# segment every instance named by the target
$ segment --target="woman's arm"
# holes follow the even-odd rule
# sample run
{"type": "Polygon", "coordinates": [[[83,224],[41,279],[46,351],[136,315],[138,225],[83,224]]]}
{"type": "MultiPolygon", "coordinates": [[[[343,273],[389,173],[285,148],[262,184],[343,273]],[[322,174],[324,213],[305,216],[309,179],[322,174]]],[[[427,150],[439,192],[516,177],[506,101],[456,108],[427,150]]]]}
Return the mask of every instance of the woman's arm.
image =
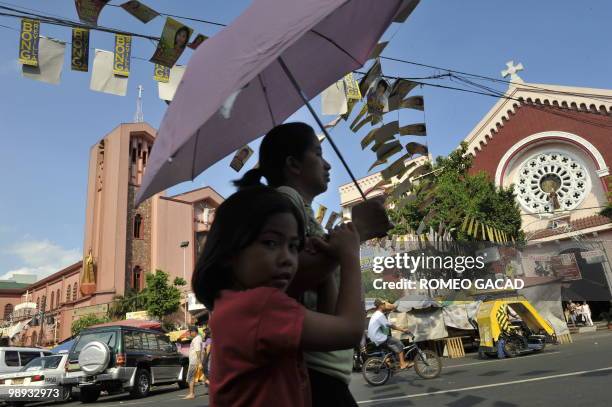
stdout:
{"type": "Polygon", "coordinates": [[[359,343],[363,334],[364,326],[364,312],[361,294],[361,275],[359,257],[359,236],[356,227],[349,223],[336,226],[330,237],[330,241],[320,248],[339,260],[341,273],[340,289],[334,315],[328,315],[318,312],[306,310],[303,325],[301,343],[302,349],[325,351],[351,348],[359,343]]]}
{"type": "Polygon", "coordinates": [[[335,314],[337,302],[338,294],[338,287],[336,283],[335,273],[331,273],[327,278],[317,289],[317,312],[331,315],[335,314]]]}

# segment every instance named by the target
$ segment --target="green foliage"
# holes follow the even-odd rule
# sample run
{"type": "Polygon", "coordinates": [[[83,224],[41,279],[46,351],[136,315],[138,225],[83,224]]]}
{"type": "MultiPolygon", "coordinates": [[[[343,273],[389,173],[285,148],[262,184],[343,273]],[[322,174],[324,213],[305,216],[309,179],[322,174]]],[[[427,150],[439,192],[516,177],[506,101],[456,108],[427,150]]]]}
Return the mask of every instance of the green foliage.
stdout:
{"type": "Polygon", "coordinates": [[[379,289],[375,289],[373,286],[373,281],[378,278],[382,278],[382,275],[374,273],[370,271],[366,271],[362,273],[362,284],[364,288],[366,298],[378,298],[386,300],[392,304],[404,295],[403,290],[379,289]]]}
{"type": "Polygon", "coordinates": [[[612,203],[608,203],[606,207],[605,208],[601,210],[600,215],[605,216],[611,219],[612,219],[612,203]]]}
{"type": "Polygon", "coordinates": [[[481,223],[494,227],[510,236],[514,236],[518,242],[524,241],[524,235],[521,229],[521,220],[520,211],[515,199],[513,185],[509,188],[497,188],[484,172],[469,174],[472,163],[472,157],[466,154],[468,144],[462,143],[459,149],[454,151],[447,157],[438,157],[432,169],[433,174],[423,178],[412,187],[413,199],[395,201],[389,215],[396,226],[390,233],[399,235],[409,233],[418,229],[419,224],[424,221],[427,232],[431,226],[436,231],[442,222],[457,242],[464,242],[481,240],[468,235],[460,229],[466,216],[476,219],[481,223]]]}
{"type": "Polygon", "coordinates": [[[82,330],[93,325],[109,322],[111,320],[105,316],[99,316],[95,314],[90,314],[83,316],[79,319],[72,322],[71,329],[72,335],[78,335],[80,332],[82,330]]]}
{"type": "Polygon", "coordinates": [[[174,280],[173,285],[178,286],[185,286],[187,284],[186,280],[180,277],[176,277],[174,280]]]}
{"type": "Polygon", "coordinates": [[[142,291],[141,295],[143,296],[146,309],[149,315],[158,318],[162,323],[164,317],[178,311],[180,304],[181,292],[177,286],[177,280],[183,280],[177,278],[171,286],[169,283],[169,274],[161,270],[156,270],[155,273],[148,273],[146,276],[146,289],[142,291]]]}
{"type": "Polygon", "coordinates": [[[124,296],[118,295],[114,296],[113,300],[108,309],[108,316],[113,320],[120,320],[125,319],[126,313],[142,310],[145,306],[145,300],[143,295],[132,290],[128,290],[124,296]]]}

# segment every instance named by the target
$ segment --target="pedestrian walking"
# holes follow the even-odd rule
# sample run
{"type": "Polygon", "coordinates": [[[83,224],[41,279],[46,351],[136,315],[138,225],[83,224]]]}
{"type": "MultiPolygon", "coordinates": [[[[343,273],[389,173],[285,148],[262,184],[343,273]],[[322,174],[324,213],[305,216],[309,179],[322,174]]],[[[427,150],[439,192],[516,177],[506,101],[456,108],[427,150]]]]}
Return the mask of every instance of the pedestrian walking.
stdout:
{"type": "Polygon", "coordinates": [[[220,204],[193,276],[192,286],[196,296],[212,313],[210,328],[215,333],[210,382],[211,406],[221,407],[262,406],[285,406],[308,407],[312,405],[308,377],[303,359],[303,352],[308,350],[329,351],[348,348],[359,342],[363,328],[363,308],[361,298],[361,275],[359,261],[359,235],[351,223],[339,225],[331,231],[328,240],[315,243],[317,249],[339,264],[342,276],[339,296],[333,313],[327,314],[310,311],[285,293],[298,268],[299,251],[305,246],[304,223],[302,215],[286,196],[272,188],[262,186],[242,189],[220,204]]]}
{"type": "Polygon", "coordinates": [[[582,312],[585,319],[586,325],[590,326],[594,326],[592,319],[591,311],[589,306],[586,301],[583,301],[582,308],[582,312]]]}
{"type": "Polygon", "coordinates": [[[189,332],[192,339],[189,350],[189,365],[187,375],[187,381],[189,386],[189,390],[188,394],[183,399],[195,399],[195,387],[196,373],[199,367],[201,368],[201,360],[202,338],[200,335],[196,326],[192,326],[189,328],[189,332]]]}
{"type": "MultiPolygon", "coordinates": [[[[308,309],[333,314],[338,296],[338,284],[341,280],[338,269],[338,264],[315,247],[327,238],[324,228],[314,216],[312,205],[314,198],[327,190],[330,177],[331,165],[324,159],[320,142],[313,129],[308,124],[296,122],[279,125],[266,134],[259,148],[259,167],[249,171],[239,180],[233,183],[240,188],[261,184],[261,177],[265,178],[269,186],[276,188],[288,197],[298,210],[306,228],[306,237],[305,249],[299,256],[299,269],[289,290],[290,295],[298,298],[308,309]]],[[[311,384],[313,405],[332,405],[336,407],[353,406],[357,405],[348,387],[353,367],[353,348],[324,352],[306,352],[305,357],[311,384]]]]}
{"type": "Polygon", "coordinates": [[[574,328],[576,325],[576,318],[577,308],[575,304],[571,301],[570,301],[567,306],[567,308],[569,312],[570,319],[574,328]]]}

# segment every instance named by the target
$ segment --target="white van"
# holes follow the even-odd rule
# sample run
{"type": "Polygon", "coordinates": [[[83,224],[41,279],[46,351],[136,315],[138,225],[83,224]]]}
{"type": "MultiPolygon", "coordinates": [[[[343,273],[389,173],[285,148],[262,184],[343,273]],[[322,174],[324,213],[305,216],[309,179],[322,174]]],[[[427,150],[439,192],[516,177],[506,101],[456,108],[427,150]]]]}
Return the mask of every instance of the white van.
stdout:
{"type": "Polygon", "coordinates": [[[0,374],[14,372],[18,371],[29,362],[35,358],[52,355],[53,354],[49,351],[37,348],[19,347],[0,347],[0,374]]]}

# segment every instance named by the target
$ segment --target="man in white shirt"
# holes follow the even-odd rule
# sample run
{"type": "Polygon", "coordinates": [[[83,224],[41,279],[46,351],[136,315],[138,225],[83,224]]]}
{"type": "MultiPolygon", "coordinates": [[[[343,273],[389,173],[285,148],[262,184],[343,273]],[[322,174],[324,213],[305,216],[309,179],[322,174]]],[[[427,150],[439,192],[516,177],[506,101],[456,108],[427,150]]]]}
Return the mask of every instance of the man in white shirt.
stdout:
{"type": "Polygon", "coordinates": [[[593,322],[592,320],[590,306],[586,303],[588,302],[584,301],[582,307],[583,316],[584,316],[586,324],[589,326],[593,326],[593,322]]]}
{"type": "Polygon", "coordinates": [[[397,330],[410,335],[410,331],[397,327],[389,322],[384,314],[385,308],[385,302],[377,298],[374,303],[376,310],[370,319],[368,327],[368,338],[378,346],[385,344],[390,349],[397,354],[400,362],[400,368],[405,369],[410,367],[414,364],[405,361],[403,350],[403,345],[401,341],[395,338],[390,335],[390,329],[397,330]]]}

